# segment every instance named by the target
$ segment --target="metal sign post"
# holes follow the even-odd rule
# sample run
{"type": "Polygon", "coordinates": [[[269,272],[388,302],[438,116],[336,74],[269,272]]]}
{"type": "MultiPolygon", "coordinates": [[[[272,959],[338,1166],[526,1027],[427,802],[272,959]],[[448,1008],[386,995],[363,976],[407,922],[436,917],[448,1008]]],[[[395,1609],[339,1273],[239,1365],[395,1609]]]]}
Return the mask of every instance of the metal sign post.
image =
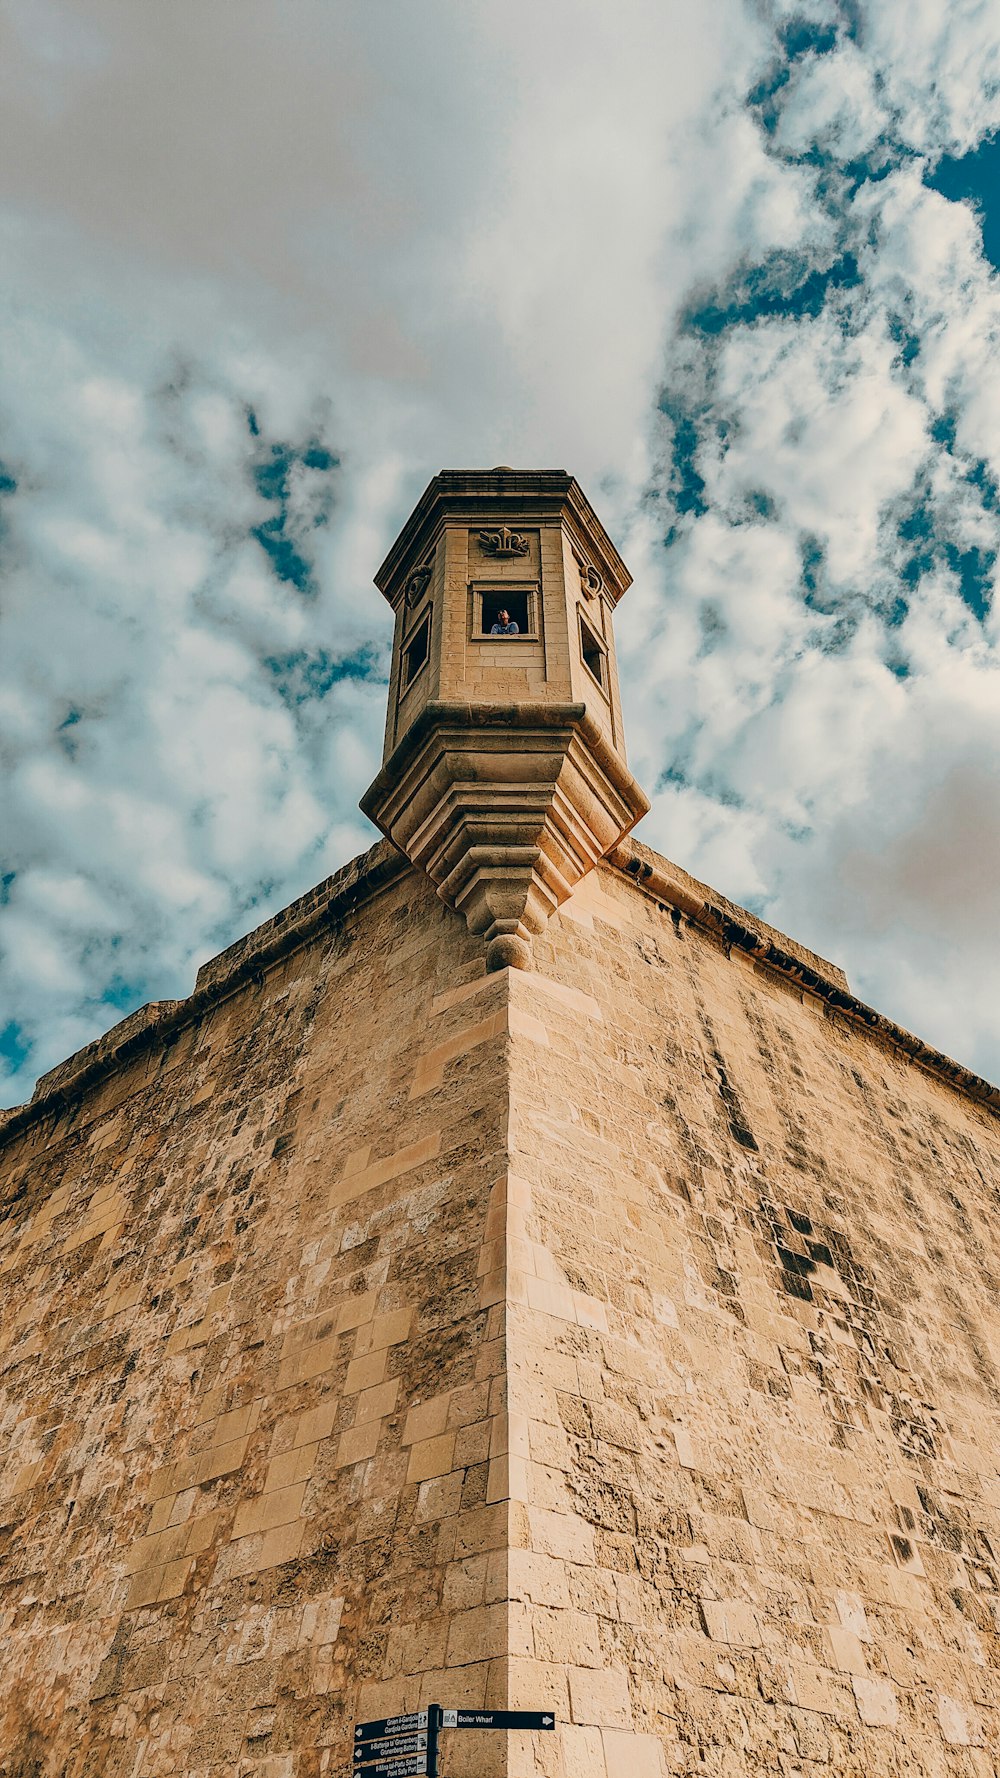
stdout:
{"type": "Polygon", "coordinates": [[[428,1707],[428,1753],[427,1778],[438,1778],[438,1762],[439,1750],[438,1739],[444,1713],[439,1705],[433,1704],[428,1707]]]}

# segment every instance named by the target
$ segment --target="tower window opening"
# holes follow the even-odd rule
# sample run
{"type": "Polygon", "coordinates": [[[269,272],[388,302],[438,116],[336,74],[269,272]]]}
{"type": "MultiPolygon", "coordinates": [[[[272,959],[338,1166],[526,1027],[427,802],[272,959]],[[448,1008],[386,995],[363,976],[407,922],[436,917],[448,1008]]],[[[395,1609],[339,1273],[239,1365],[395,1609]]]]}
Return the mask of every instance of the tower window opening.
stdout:
{"type": "Polygon", "coordinates": [[[403,651],[402,691],[406,692],[429,658],[429,648],[431,613],[428,609],[403,651]]]}
{"type": "Polygon", "coordinates": [[[581,647],[583,662],[604,692],[607,688],[607,677],[604,647],[581,615],[580,619],[581,647]]]}
{"type": "Polygon", "coordinates": [[[483,634],[490,635],[494,624],[499,623],[501,611],[507,611],[510,620],[517,623],[519,635],[534,634],[534,628],[531,595],[527,589],[513,587],[508,590],[503,589],[482,593],[482,613],[481,630],[483,634]]]}

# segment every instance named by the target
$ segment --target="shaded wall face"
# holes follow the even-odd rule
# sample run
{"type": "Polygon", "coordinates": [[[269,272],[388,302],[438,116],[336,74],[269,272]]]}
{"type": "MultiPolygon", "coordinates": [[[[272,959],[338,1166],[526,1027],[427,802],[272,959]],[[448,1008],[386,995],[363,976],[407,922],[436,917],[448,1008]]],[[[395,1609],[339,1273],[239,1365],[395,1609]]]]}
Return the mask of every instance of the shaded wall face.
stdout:
{"type": "Polygon", "coordinates": [[[484,981],[481,951],[420,878],[408,875],[348,922],[107,1083],[58,1128],[36,1129],[1,1151],[0,1288],[0,1771],[6,1774],[309,1774],[347,1767],[353,1715],[413,1707],[441,1693],[443,1668],[458,1668],[448,1696],[482,1706],[506,1623],[462,1618],[467,1563],[500,1565],[493,1592],[502,1598],[507,1516],[489,1500],[492,1418],[502,1400],[500,1311],[480,1308],[482,1243],[490,1193],[504,1176],[506,1015],[496,980],[484,981]]]}
{"type": "Polygon", "coordinates": [[[511,1694],[549,1704],[568,1725],[557,1740],[511,1770],[654,1778],[664,1770],[717,1775],[784,1772],[992,1774],[1000,1756],[1000,1389],[1000,1144],[996,1119],[682,923],[603,869],[586,881],[534,945],[541,983],[512,975],[511,1194],[508,1291],[511,1410],[522,1429],[520,1550],[511,1550],[511,1596],[524,1600],[532,1631],[525,1659],[511,1661],[511,1694]]]}

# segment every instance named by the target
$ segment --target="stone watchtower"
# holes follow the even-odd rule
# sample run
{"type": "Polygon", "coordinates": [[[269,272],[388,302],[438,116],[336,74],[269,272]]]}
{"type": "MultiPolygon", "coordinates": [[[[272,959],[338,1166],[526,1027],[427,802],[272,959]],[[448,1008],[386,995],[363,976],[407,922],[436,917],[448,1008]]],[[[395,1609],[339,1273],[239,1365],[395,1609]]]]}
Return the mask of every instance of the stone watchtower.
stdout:
{"type": "Polygon", "coordinates": [[[614,610],[632,578],[577,482],[562,471],[515,471],[502,466],[489,472],[449,471],[434,477],[375,578],[396,614],[383,769],[362,800],[362,808],[413,864],[425,871],[441,896],[486,942],[487,969],[530,966],[530,942],[594,864],[625,836],[650,805],[627,768],[613,629],[614,610]],[[500,611],[506,611],[517,633],[496,633],[500,611]]]}
{"type": "Polygon", "coordinates": [[[425,1709],[536,1711],[556,1718],[552,1732],[446,1731],[441,1778],[900,1778],[992,1778],[1000,1765],[1000,1136],[998,1091],[856,1000],[842,972],[628,836],[646,805],[625,764],[612,620],[629,575],[577,484],[566,473],[500,470],[436,476],[377,576],[397,618],[384,765],[363,804],[387,838],[201,968],[188,998],[146,1006],[42,1078],[31,1101],[0,1116],[0,1778],[378,1778],[356,1755],[354,1723],[425,1709]]]}

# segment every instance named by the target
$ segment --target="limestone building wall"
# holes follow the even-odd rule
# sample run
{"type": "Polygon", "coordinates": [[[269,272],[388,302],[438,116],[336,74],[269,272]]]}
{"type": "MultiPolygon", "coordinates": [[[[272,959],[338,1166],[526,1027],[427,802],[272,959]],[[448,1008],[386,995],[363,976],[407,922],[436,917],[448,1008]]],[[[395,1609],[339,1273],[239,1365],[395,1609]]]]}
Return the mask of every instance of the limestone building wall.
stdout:
{"type": "Polygon", "coordinates": [[[451,1737],[444,1778],[736,1778],[765,1773],[986,1778],[998,1765],[1000,1589],[997,1240],[1000,1126],[982,1083],[950,1084],[860,1017],[837,970],[729,910],[705,917],[699,886],[639,847],[587,876],[534,943],[534,970],[486,973],[481,943],[384,844],[203,970],[192,1001],[149,1011],[47,1078],[34,1113],[8,1116],[0,1137],[0,1778],[308,1778],[349,1769],[349,1724],[434,1702],[555,1709],[556,1735],[451,1737]]]}
{"type": "MultiPolygon", "coordinates": [[[[10,1133],[0,1153],[0,1766],[4,1778],[249,1775],[279,1778],[349,1770],[351,1720],[389,1697],[404,1707],[436,1699],[442,1668],[457,1668],[448,1701],[505,1701],[506,1611],[462,1616],[470,1554],[505,1595],[507,1508],[495,1505],[504,1384],[502,1310],[481,1307],[481,1261],[490,1194],[505,1174],[507,1016],[503,978],[485,980],[481,949],[419,874],[401,866],[357,907],[189,1021],[167,1008],[168,1030],[55,1114],[10,1133]]],[[[255,945],[251,940],[201,973],[211,984],[255,945]]]]}
{"type": "Polygon", "coordinates": [[[510,991],[523,1020],[511,1058],[511,1211],[505,1251],[512,1461],[511,1595],[525,1607],[522,1649],[511,1661],[510,1688],[522,1704],[546,1703],[568,1724],[558,1740],[516,1757],[511,1772],[658,1778],[661,1772],[731,1778],[767,1773],[988,1778],[1000,1765],[1000,1300],[1000,1129],[994,1112],[943,1083],[854,1023],[661,906],[605,866],[587,878],[534,945],[538,978],[511,972],[510,991]]]}

